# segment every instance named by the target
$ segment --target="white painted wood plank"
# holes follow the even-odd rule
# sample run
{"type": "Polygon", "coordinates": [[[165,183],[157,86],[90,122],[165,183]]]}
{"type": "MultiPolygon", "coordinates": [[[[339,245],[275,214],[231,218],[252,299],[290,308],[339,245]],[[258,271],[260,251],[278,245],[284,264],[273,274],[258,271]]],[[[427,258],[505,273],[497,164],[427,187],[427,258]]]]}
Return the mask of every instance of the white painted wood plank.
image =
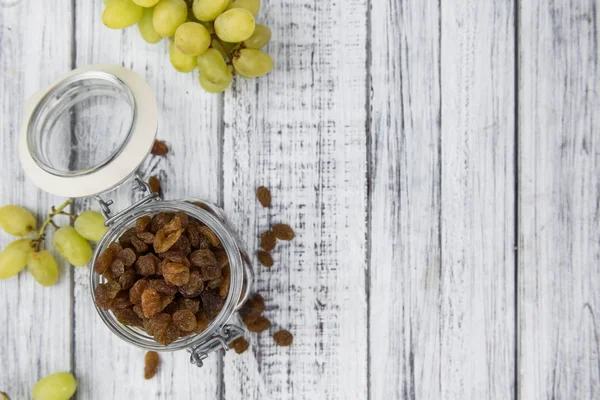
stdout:
{"type": "Polygon", "coordinates": [[[258,19],[265,22],[273,30],[273,39],[266,49],[274,57],[276,68],[269,76],[255,80],[236,80],[235,89],[225,94],[224,113],[224,206],[233,223],[254,252],[257,248],[259,235],[273,223],[282,222],[291,224],[298,234],[292,243],[278,245],[274,252],[275,264],[270,270],[257,265],[257,290],[264,295],[267,307],[266,315],[273,322],[269,333],[252,334],[252,349],[241,356],[227,353],[224,363],[225,397],[229,399],[339,399],[367,397],[367,309],[365,281],[366,261],[366,113],[365,106],[366,70],[366,0],[340,2],[296,0],[292,2],[265,1],[258,19]],[[275,346],[271,335],[280,328],[289,329],[295,336],[293,345],[287,349],[275,346]],[[272,189],[273,206],[264,210],[255,199],[255,189],[262,184],[272,189]]]}
{"type": "Polygon", "coordinates": [[[515,372],[515,180],[514,160],[515,136],[515,16],[513,1],[505,0],[489,2],[466,0],[441,3],[441,80],[442,84],[441,149],[441,283],[440,370],[441,398],[505,399],[514,398],[515,372]]]}
{"type": "MultiPolygon", "coordinates": [[[[157,45],[146,44],[139,35],[136,26],[123,32],[110,30],[101,24],[102,0],[90,2],[78,2],[76,23],[77,53],[76,65],[81,66],[96,63],[116,63],[131,68],[148,81],[155,93],[159,107],[159,124],[158,137],[167,141],[171,152],[163,159],[150,159],[144,168],[145,176],[160,174],[165,197],[171,199],[195,195],[215,202],[219,200],[221,97],[205,93],[199,86],[196,74],[181,74],[172,69],[168,57],[166,40],[157,45]]],[[[93,307],[89,292],[88,269],[79,271],[75,276],[75,342],[76,370],[82,378],[80,394],[81,399],[134,398],[162,399],[215,398],[219,396],[220,387],[218,355],[213,355],[201,370],[190,364],[188,355],[185,351],[161,354],[161,370],[155,379],[148,381],[143,380],[143,363],[144,351],[130,346],[113,335],[103,324],[93,307]]],[[[110,195],[115,201],[115,209],[123,208],[133,200],[130,188],[126,185],[110,195]]],[[[78,209],[89,207],[99,209],[95,203],[87,201],[78,203],[78,209]]]]}
{"type": "Polygon", "coordinates": [[[597,323],[600,304],[600,272],[598,268],[600,224],[598,206],[600,202],[599,178],[600,174],[600,121],[597,114],[600,109],[600,79],[598,46],[600,23],[598,19],[599,1],[549,2],[533,0],[520,2],[519,131],[519,276],[518,297],[519,393],[521,398],[587,399],[600,398],[600,364],[599,335],[597,323]]]}
{"type": "Polygon", "coordinates": [[[438,2],[401,1],[372,1],[371,22],[371,60],[370,64],[371,106],[370,225],[370,399],[441,399],[440,363],[443,356],[440,352],[440,295],[441,285],[439,229],[440,207],[440,54],[439,6],[438,2]]]}
{"type": "MultiPolygon", "coordinates": [[[[41,224],[51,206],[60,204],[63,200],[39,191],[26,177],[20,166],[17,151],[18,132],[21,126],[24,101],[37,90],[51,83],[58,73],[69,69],[71,57],[71,28],[57,18],[46,18],[51,13],[64,16],[68,19],[71,12],[70,2],[54,0],[41,3],[26,1],[0,1],[0,160],[3,170],[3,184],[0,193],[0,206],[11,203],[24,206],[36,214],[41,224]]],[[[10,395],[12,399],[25,399],[30,397],[31,390],[36,381],[49,374],[72,369],[71,354],[72,322],[71,267],[57,257],[61,269],[59,281],[55,286],[47,288],[38,285],[25,269],[19,276],[0,282],[0,302],[2,306],[0,313],[0,389],[10,395]]],[[[0,236],[0,249],[15,239],[1,231],[0,236]]]]}

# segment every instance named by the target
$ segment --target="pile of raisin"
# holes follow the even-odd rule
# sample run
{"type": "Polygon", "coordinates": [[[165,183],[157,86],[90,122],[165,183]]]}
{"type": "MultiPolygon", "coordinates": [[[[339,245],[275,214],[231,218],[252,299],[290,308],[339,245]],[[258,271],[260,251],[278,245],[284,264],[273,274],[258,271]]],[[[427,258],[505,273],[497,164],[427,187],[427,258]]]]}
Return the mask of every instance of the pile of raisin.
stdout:
{"type": "Polygon", "coordinates": [[[217,235],[206,225],[182,212],[172,213],[160,213],[153,216],[143,216],[136,221],[136,225],[125,232],[117,242],[111,244],[98,258],[94,266],[96,273],[103,275],[107,282],[95,287],[96,304],[101,308],[112,311],[121,324],[142,328],[159,343],[167,345],[181,337],[202,332],[219,313],[229,292],[230,278],[229,260],[217,235]]]}

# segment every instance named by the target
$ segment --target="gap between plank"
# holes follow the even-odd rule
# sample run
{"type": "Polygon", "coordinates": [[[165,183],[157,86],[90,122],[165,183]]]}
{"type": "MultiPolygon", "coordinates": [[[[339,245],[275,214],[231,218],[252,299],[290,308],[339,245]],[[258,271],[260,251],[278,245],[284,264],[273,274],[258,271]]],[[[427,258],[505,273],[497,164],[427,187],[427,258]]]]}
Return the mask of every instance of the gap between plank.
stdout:
{"type": "Polygon", "coordinates": [[[514,390],[513,397],[515,400],[519,399],[519,382],[518,378],[519,362],[519,269],[519,258],[518,254],[519,232],[519,20],[519,0],[514,0],[514,125],[514,207],[514,291],[514,332],[514,390]]]}

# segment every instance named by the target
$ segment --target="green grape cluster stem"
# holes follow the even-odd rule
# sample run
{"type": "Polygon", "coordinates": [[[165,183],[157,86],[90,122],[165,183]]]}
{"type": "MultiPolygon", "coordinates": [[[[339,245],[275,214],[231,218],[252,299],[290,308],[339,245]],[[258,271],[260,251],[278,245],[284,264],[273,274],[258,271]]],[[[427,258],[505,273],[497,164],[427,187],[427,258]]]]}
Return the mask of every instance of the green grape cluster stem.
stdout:
{"type": "Polygon", "coordinates": [[[59,226],[54,222],[53,218],[58,215],[65,215],[69,216],[72,221],[75,221],[78,215],[65,212],[64,209],[74,202],[72,198],[67,199],[67,200],[57,207],[52,206],[51,211],[46,218],[38,231],[35,239],[33,239],[32,244],[36,251],[39,251],[41,244],[45,238],[45,232],[48,226],[51,225],[56,229],[59,229],[59,226]]]}

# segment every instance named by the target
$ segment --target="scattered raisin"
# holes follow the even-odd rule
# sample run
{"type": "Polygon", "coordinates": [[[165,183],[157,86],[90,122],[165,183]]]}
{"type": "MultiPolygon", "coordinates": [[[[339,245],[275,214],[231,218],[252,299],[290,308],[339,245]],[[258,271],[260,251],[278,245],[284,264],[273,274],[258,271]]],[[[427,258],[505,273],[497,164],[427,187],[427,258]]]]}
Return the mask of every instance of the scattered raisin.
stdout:
{"type": "Polygon", "coordinates": [[[138,254],[141,253],[146,253],[148,250],[148,245],[142,240],[138,237],[136,236],[131,238],[131,243],[138,254]]]}
{"type": "Polygon", "coordinates": [[[149,244],[153,244],[155,237],[151,232],[142,232],[137,234],[137,237],[146,244],[149,245],[149,244]]]}
{"type": "Polygon", "coordinates": [[[156,290],[151,288],[147,288],[141,295],[141,302],[144,314],[148,318],[153,316],[159,313],[161,309],[161,300],[160,296],[156,290]]]}
{"type": "Polygon", "coordinates": [[[275,343],[279,346],[288,346],[292,344],[293,340],[293,336],[289,331],[285,330],[281,330],[277,332],[273,335],[273,336],[275,343]]]}
{"type": "Polygon", "coordinates": [[[131,288],[129,292],[130,300],[133,304],[140,304],[141,302],[141,298],[142,294],[148,287],[148,281],[144,279],[142,279],[135,282],[135,283],[131,288]]]}
{"type": "Polygon", "coordinates": [[[166,295],[170,295],[170,296],[174,295],[178,292],[178,288],[175,286],[167,283],[162,279],[153,279],[148,281],[149,285],[149,287],[154,289],[159,293],[166,295]]]}
{"type": "Polygon", "coordinates": [[[269,267],[273,266],[274,262],[272,257],[269,252],[263,251],[258,251],[257,256],[259,260],[264,266],[269,267]]]}
{"type": "Polygon", "coordinates": [[[154,275],[156,271],[156,267],[159,261],[153,254],[147,254],[147,255],[139,257],[135,263],[135,267],[137,274],[144,276],[149,276],[154,275]]]}
{"type": "Polygon", "coordinates": [[[148,181],[148,185],[149,185],[152,192],[156,193],[160,193],[161,186],[160,185],[160,179],[156,176],[151,176],[148,181]]]}
{"type": "Polygon", "coordinates": [[[276,245],[276,239],[277,239],[273,231],[265,231],[261,236],[261,247],[266,251],[270,251],[274,249],[276,245]]]}
{"type": "Polygon", "coordinates": [[[139,217],[136,221],[136,226],[138,234],[138,238],[139,237],[139,233],[147,232],[150,228],[152,220],[152,217],[146,215],[146,216],[139,217]]]}
{"type": "Polygon", "coordinates": [[[234,349],[237,354],[241,354],[245,352],[249,347],[249,343],[248,342],[244,337],[240,337],[232,342],[229,346],[230,348],[234,349]]]}
{"type": "Polygon", "coordinates": [[[240,310],[240,314],[245,323],[248,324],[254,321],[265,311],[265,307],[264,298],[260,294],[256,294],[244,304],[240,310]]]}
{"type": "Polygon", "coordinates": [[[156,234],[158,230],[163,228],[172,218],[172,216],[173,215],[162,212],[156,215],[152,218],[151,225],[151,229],[150,229],[152,233],[156,234]]]}
{"type": "Polygon", "coordinates": [[[204,288],[204,283],[200,271],[196,270],[192,270],[189,274],[189,279],[187,283],[179,287],[179,291],[183,297],[188,298],[192,298],[196,297],[200,295],[204,288]]]}
{"type": "Polygon", "coordinates": [[[163,274],[165,281],[169,283],[177,286],[181,286],[188,283],[190,276],[190,272],[189,268],[182,264],[167,262],[163,267],[163,274]]]}
{"type": "Polygon", "coordinates": [[[256,191],[256,195],[258,199],[262,206],[266,208],[270,207],[271,201],[271,194],[268,188],[264,187],[265,186],[260,186],[256,191]]]}
{"type": "Polygon", "coordinates": [[[117,254],[117,258],[122,261],[125,266],[129,267],[133,265],[136,260],[137,256],[133,250],[129,248],[126,248],[122,250],[117,254]]]}
{"type": "Polygon", "coordinates": [[[200,226],[199,230],[201,234],[202,235],[207,238],[210,243],[213,247],[216,247],[220,245],[220,241],[217,235],[207,226],[200,226]]]}
{"type": "Polygon", "coordinates": [[[174,313],[172,317],[173,323],[176,327],[182,331],[193,331],[196,327],[196,318],[193,312],[189,310],[185,309],[183,310],[179,310],[174,313]]]}
{"type": "Polygon", "coordinates": [[[267,319],[263,317],[258,317],[257,319],[247,324],[248,330],[251,332],[257,332],[255,333],[261,332],[267,330],[270,326],[270,321],[267,319]]]}
{"type": "Polygon", "coordinates": [[[189,310],[193,313],[195,314],[199,311],[200,301],[195,299],[182,298],[179,303],[180,309],[185,309],[189,310]]]}
{"type": "Polygon", "coordinates": [[[168,147],[165,142],[157,140],[155,140],[152,148],[151,153],[153,155],[163,156],[167,154],[169,150],[168,147]]]}
{"type": "Polygon", "coordinates": [[[134,312],[132,308],[120,308],[118,309],[114,309],[113,312],[119,322],[125,325],[139,327],[143,326],[143,322],[141,318],[134,312]]]}
{"type": "Polygon", "coordinates": [[[202,302],[202,306],[204,311],[210,316],[216,316],[222,308],[224,304],[224,300],[216,294],[212,292],[204,290],[200,295],[202,302]]]}
{"type": "Polygon", "coordinates": [[[210,250],[204,249],[202,250],[196,250],[190,254],[189,259],[192,265],[200,268],[210,266],[217,266],[217,260],[214,253],[210,250]]]}
{"type": "Polygon", "coordinates": [[[177,241],[180,237],[182,233],[182,229],[175,230],[168,234],[164,227],[163,229],[159,229],[155,236],[154,245],[154,249],[156,253],[163,253],[169,250],[177,241]]]}
{"type": "Polygon", "coordinates": [[[136,273],[134,269],[128,269],[124,271],[124,273],[119,277],[118,282],[122,289],[129,289],[133,286],[136,281],[136,273]]]}
{"type": "Polygon", "coordinates": [[[272,227],[273,232],[277,238],[277,239],[281,240],[288,241],[292,240],[294,238],[295,234],[293,230],[289,225],[283,224],[277,224],[272,227]]]}
{"type": "Polygon", "coordinates": [[[144,378],[148,380],[154,377],[157,371],[160,362],[159,353],[152,351],[146,353],[145,357],[144,378]]]}

